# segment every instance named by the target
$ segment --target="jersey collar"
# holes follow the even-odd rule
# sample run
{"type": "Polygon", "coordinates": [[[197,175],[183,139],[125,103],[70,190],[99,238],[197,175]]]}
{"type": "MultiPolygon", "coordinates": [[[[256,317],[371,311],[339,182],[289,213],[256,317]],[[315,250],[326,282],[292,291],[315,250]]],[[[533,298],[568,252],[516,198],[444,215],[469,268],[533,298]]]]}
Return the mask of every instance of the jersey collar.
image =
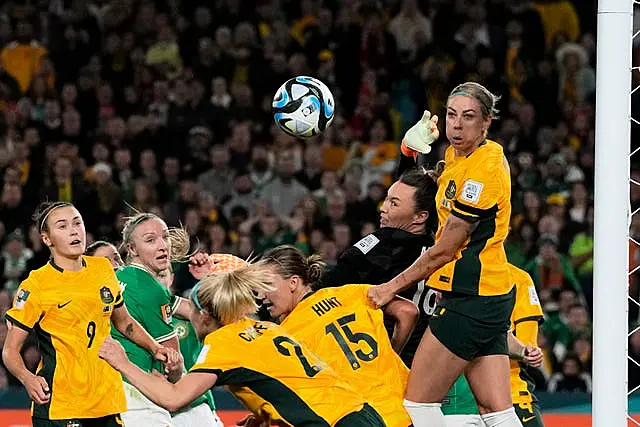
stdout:
{"type": "MultiPolygon", "coordinates": [[[[64,271],[64,269],[55,263],[54,259],[52,258],[50,258],[49,263],[53,268],[61,273],[65,272],[64,271]]],[[[83,268],[87,266],[85,259],[82,256],[82,266],[83,268]]]]}

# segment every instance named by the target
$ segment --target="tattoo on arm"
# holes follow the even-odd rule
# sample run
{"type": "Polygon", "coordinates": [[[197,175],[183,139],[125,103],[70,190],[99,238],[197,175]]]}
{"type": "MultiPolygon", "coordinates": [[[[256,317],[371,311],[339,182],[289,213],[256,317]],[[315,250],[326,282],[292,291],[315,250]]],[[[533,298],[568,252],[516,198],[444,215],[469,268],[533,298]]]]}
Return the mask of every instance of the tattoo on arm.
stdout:
{"type": "Polygon", "coordinates": [[[469,222],[462,219],[459,219],[450,215],[446,220],[444,225],[443,232],[461,231],[465,233],[465,236],[467,239],[476,228],[479,222],[469,222]]]}
{"type": "Polygon", "coordinates": [[[126,326],[125,331],[125,335],[130,338],[133,334],[134,332],[134,328],[133,323],[130,323],[126,326]]]}

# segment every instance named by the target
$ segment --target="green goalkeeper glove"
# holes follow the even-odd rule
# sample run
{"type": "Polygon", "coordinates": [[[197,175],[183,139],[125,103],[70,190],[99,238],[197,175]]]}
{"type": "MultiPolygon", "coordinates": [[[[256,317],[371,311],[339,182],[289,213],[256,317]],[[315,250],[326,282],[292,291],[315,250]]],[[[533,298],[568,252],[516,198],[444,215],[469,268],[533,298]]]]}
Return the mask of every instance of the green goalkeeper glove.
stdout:
{"type": "Polygon", "coordinates": [[[430,112],[427,109],[423,114],[422,118],[406,132],[401,145],[401,150],[404,155],[408,157],[415,157],[419,153],[426,154],[431,151],[431,144],[439,138],[439,131],[437,127],[438,119],[437,115],[431,116],[430,112]]]}

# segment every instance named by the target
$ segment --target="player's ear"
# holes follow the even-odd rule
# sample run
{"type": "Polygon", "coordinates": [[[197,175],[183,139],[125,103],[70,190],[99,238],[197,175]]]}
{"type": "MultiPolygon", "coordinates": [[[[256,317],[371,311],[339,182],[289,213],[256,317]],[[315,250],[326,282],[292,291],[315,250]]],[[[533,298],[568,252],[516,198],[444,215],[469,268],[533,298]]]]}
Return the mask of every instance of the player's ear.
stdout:
{"type": "Polygon", "coordinates": [[[48,247],[52,247],[53,245],[50,238],[49,238],[48,234],[43,232],[40,235],[42,242],[48,247]]]}
{"type": "Polygon", "coordinates": [[[294,275],[290,277],[288,285],[290,292],[293,293],[298,287],[299,283],[298,283],[301,279],[299,276],[295,275],[294,275]]]}
{"type": "Polygon", "coordinates": [[[428,211],[419,211],[414,214],[413,221],[414,219],[414,224],[419,224],[421,225],[425,223],[429,216],[429,215],[428,211]]]}
{"type": "Polygon", "coordinates": [[[131,243],[127,243],[126,246],[127,252],[133,256],[137,256],[137,253],[133,244],[131,243]]]}

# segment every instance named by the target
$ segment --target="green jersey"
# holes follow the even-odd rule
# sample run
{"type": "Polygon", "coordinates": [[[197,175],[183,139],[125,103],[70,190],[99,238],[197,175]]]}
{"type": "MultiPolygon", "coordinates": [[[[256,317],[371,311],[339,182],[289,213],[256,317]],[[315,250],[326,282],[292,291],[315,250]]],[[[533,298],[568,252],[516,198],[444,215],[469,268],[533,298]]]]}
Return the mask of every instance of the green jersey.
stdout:
{"type": "Polygon", "coordinates": [[[479,411],[476,403],[475,398],[465,377],[463,375],[459,377],[450,390],[442,404],[441,408],[444,415],[478,415],[479,411]]]}
{"type": "MultiPolygon", "coordinates": [[[[163,342],[176,336],[172,323],[172,304],[174,300],[169,291],[163,286],[146,270],[138,266],[128,265],[116,271],[116,275],[122,288],[122,294],[125,305],[131,316],[138,321],[143,328],[158,342],[163,342]]],[[[111,333],[112,337],[121,343],[125,350],[129,360],[144,371],[151,373],[153,369],[164,372],[162,363],[158,361],[148,351],[129,340],[112,326],[111,333]]]]}
{"type": "MultiPolygon", "coordinates": [[[[201,351],[203,345],[199,340],[195,331],[192,325],[189,321],[174,318],[172,322],[175,330],[179,339],[181,353],[184,359],[184,365],[187,373],[195,363],[201,351]]],[[[212,392],[209,390],[202,396],[194,401],[189,407],[196,407],[205,402],[212,410],[215,410],[215,405],[212,392]]]]}

